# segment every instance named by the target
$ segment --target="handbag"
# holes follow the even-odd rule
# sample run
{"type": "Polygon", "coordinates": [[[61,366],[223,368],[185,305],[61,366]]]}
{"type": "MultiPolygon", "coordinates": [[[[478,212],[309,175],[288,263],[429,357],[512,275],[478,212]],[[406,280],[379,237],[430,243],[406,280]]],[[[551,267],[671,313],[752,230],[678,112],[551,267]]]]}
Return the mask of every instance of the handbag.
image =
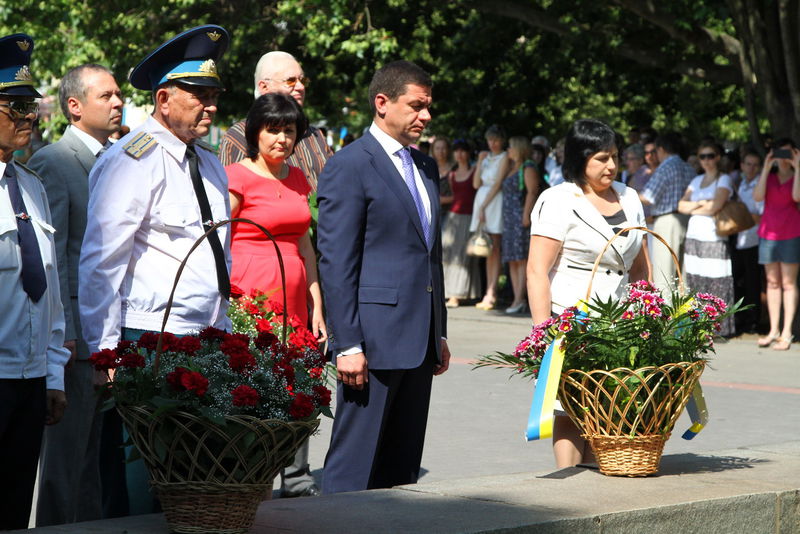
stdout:
{"type": "Polygon", "coordinates": [[[479,224],[475,232],[469,237],[466,248],[466,253],[468,256],[479,257],[486,257],[490,256],[492,249],[492,242],[490,237],[487,232],[483,229],[483,224],[479,224]]]}
{"type": "Polygon", "coordinates": [[[714,216],[716,231],[719,236],[729,236],[746,230],[756,225],[755,222],[747,206],[741,201],[732,196],[714,216]]]}

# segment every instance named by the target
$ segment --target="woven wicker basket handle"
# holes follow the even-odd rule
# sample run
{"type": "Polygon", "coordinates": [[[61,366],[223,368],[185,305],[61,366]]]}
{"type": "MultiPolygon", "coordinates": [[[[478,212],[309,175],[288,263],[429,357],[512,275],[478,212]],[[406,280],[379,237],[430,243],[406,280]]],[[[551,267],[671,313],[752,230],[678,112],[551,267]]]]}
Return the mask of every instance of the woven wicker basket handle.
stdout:
{"type": "Polygon", "coordinates": [[[219,227],[233,223],[245,223],[250,224],[258,228],[273,244],[277,255],[281,279],[281,283],[283,298],[283,307],[284,311],[282,321],[281,343],[286,344],[287,316],[287,303],[285,270],[281,252],[273,235],[265,228],[259,224],[249,219],[243,218],[232,218],[232,219],[221,221],[215,224],[199,238],[195,242],[181,263],[176,273],[172,289],[166,307],[156,348],[156,353],[153,366],[153,372],[155,376],[158,372],[162,350],[163,336],[172,306],[175,292],[179,281],[186,264],[190,256],[211,233],[216,231],[219,227]]]}
{"type": "Polygon", "coordinates": [[[661,242],[669,251],[674,263],[675,263],[679,286],[678,287],[680,293],[684,293],[684,283],[679,260],[676,254],[666,241],[657,233],[645,227],[641,227],[637,226],[624,228],[620,230],[610,239],[607,242],[597,257],[594,264],[591,274],[585,300],[588,303],[591,297],[592,285],[601,260],[606,251],[613,241],[623,233],[633,230],[639,230],[651,234],[661,242]]]}

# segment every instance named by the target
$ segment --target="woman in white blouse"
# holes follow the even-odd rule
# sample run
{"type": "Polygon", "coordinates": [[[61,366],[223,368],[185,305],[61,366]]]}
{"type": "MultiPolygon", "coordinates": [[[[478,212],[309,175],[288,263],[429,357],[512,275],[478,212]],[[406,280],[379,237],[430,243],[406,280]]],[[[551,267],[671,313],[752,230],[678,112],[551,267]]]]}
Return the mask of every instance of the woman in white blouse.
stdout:
{"type": "MultiPolygon", "coordinates": [[[[538,324],[585,298],[594,262],[602,249],[618,230],[632,226],[645,226],[644,212],[636,191],[616,181],[619,155],[615,132],[605,123],[591,119],[581,119],[573,124],[566,137],[563,170],[564,182],[543,192],[539,197],[531,215],[531,238],[527,271],[528,296],[533,323],[538,324]]],[[[648,262],[641,232],[629,232],[618,237],[603,255],[592,286],[592,297],[621,296],[627,282],[648,278],[648,262]]],[[[590,446],[580,435],[580,431],[558,406],[555,414],[553,446],[557,466],[561,468],[594,461],[590,446]]]]}

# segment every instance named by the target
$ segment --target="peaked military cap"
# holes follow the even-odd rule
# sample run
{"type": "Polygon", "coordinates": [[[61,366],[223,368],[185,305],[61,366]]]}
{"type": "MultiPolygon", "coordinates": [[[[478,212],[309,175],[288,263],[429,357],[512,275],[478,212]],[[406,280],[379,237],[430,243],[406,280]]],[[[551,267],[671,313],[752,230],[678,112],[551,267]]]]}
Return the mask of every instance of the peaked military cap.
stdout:
{"type": "Polygon", "coordinates": [[[216,63],[226,50],[230,39],[227,31],[218,25],[204,25],[186,31],[174,37],[160,46],[137,65],[130,74],[130,82],[136,88],[144,90],[154,90],[162,84],[172,81],[178,81],[185,84],[224,88],[217,73],[216,63]]]}
{"type": "Polygon", "coordinates": [[[34,45],[33,39],[29,35],[18,33],[0,38],[0,94],[12,96],[23,96],[40,98],[41,94],[35,89],[32,77],[29,68],[30,60],[34,45]]]}

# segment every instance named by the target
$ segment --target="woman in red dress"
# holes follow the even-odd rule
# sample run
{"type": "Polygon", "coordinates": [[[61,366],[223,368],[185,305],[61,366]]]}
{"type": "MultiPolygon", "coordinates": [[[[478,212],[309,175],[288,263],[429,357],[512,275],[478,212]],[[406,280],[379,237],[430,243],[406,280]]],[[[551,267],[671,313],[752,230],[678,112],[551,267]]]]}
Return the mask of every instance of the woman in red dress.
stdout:
{"type": "MultiPolygon", "coordinates": [[[[247,218],[263,226],[272,233],[282,254],[286,278],[287,314],[296,315],[304,326],[308,326],[320,343],[327,338],[320,287],[317,276],[316,257],[308,232],[311,220],[308,198],[310,186],[301,170],[286,163],[297,141],[307,129],[307,120],[301,108],[291,97],[281,94],[265,94],[257,99],[246,117],[245,135],[248,146],[248,158],[227,167],[232,217],[247,218]]],[[[273,244],[259,229],[250,224],[233,223],[231,244],[232,262],[231,283],[237,285],[246,293],[259,290],[267,294],[272,301],[282,302],[280,269],[273,244]]]]}

